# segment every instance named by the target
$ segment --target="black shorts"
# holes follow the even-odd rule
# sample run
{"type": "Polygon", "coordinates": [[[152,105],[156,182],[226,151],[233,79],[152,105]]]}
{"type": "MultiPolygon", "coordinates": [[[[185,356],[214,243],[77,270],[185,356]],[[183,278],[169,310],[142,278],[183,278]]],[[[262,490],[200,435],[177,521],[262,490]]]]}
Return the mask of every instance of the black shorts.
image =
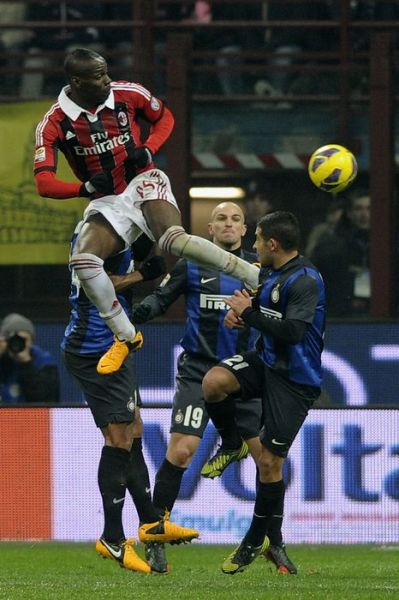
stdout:
{"type": "Polygon", "coordinates": [[[136,405],[141,407],[141,402],[137,383],[133,352],[129,354],[120,369],[115,373],[108,375],[99,375],[96,369],[98,361],[101,355],[77,355],[64,351],[63,357],[66,368],[70,375],[75,378],[91,411],[97,427],[102,428],[111,423],[133,422],[136,405]]]}
{"type": "Polygon", "coordinates": [[[224,367],[232,372],[240,384],[241,389],[239,393],[242,397],[255,397],[260,396],[262,400],[262,427],[260,433],[260,438],[263,445],[275,454],[281,457],[286,457],[290,448],[306,417],[309,409],[320,393],[318,389],[294,383],[267,366],[259,357],[256,352],[251,351],[221,361],[218,366],[224,367]]]}
{"type": "MultiPolygon", "coordinates": [[[[209,419],[205,407],[202,389],[202,380],[207,371],[215,365],[215,361],[209,361],[183,352],[178,358],[177,367],[176,388],[173,403],[170,432],[192,435],[202,438],[205,429],[209,419]]],[[[240,434],[245,439],[258,436],[261,423],[261,401],[259,397],[249,397],[247,399],[236,398],[236,406],[237,422],[240,434]]]]}

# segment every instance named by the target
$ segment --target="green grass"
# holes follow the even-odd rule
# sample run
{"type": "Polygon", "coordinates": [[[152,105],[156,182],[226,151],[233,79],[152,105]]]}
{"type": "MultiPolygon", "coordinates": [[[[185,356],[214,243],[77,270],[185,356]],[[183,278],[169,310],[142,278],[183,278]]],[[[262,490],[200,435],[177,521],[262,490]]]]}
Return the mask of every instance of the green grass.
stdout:
{"type": "Polygon", "coordinates": [[[320,600],[399,599],[399,547],[363,546],[290,546],[289,553],[298,568],[298,576],[278,575],[269,563],[260,558],[243,573],[232,576],[223,574],[220,570],[221,561],[233,547],[196,545],[168,548],[168,557],[171,567],[170,575],[145,575],[123,570],[114,562],[97,557],[92,544],[31,543],[0,543],[0,599],[40,599],[71,599],[188,600],[243,599],[297,600],[314,598],[320,600]]]}

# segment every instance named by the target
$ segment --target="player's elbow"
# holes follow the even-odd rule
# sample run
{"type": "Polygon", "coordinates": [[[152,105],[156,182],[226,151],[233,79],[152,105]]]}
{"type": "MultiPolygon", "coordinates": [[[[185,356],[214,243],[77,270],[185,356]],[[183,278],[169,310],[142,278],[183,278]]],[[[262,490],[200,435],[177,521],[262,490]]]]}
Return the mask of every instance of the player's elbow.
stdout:
{"type": "Polygon", "coordinates": [[[39,195],[40,196],[44,198],[49,198],[49,192],[47,182],[46,182],[40,177],[35,177],[36,188],[39,195]]]}
{"type": "Polygon", "coordinates": [[[167,121],[171,130],[173,129],[175,122],[175,120],[173,114],[169,108],[165,106],[164,109],[164,117],[167,121]]]}
{"type": "Polygon", "coordinates": [[[286,341],[288,344],[295,345],[302,341],[308,329],[308,323],[294,320],[286,324],[288,325],[286,333],[286,341]]]}
{"type": "Polygon", "coordinates": [[[45,198],[51,198],[52,196],[45,190],[41,190],[37,185],[37,190],[40,197],[45,198]]]}

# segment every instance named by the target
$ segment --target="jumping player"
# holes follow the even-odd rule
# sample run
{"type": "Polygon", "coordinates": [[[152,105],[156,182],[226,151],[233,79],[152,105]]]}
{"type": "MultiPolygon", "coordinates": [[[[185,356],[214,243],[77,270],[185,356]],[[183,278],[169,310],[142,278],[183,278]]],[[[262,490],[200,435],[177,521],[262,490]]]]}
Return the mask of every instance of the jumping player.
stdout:
{"type": "Polygon", "coordinates": [[[254,289],[258,283],[258,269],[233,254],[216,247],[209,241],[186,233],[181,224],[181,216],[167,176],[154,165],[153,156],[170,136],[174,122],[173,115],[163,103],[138,83],[112,82],[109,76],[105,59],[95,52],[84,48],[75,50],[65,57],[65,71],[70,84],[63,88],[56,103],[47,112],[37,127],[34,172],[40,196],[55,198],[88,197],[92,200],[84,212],[84,224],[77,238],[70,263],[86,294],[115,336],[115,342],[98,364],[99,373],[108,374],[118,370],[131,349],[140,344],[140,337],[118,302],[113,286],[104,269],[104,260],[129,246],[144,232],[164,250],[202,265],[216,268],[237,277],[254,289]],[[63,152],[73,171],[81,183],[66,183],[56,178],[57,150],[63,152]],[[143,144],[138,121],[141,116],[151,124],[149,135],[143,144]]]}

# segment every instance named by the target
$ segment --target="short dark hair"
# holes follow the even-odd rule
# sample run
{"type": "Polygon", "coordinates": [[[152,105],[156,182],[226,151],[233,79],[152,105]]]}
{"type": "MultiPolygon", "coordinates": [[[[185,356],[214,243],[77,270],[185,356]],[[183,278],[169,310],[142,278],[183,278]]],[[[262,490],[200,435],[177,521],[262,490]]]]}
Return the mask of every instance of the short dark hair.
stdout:
{"type": "Polygon", "coordinates": [[[82,48],[77,48],[67,54],[64,61],[64,70],[68,77],[75,75],[80,71],[79,65],[92,61],[98,60],[99,59],[103,60],[103,57],[98,53],[90,49],[82,48]]]}
{"type": "Polygon", "coordinates": [[[282,248],[288,251],[298,249],[300,244],[300,232],[298,220],[293,213],[286,211],[275,211],[266,215],[259,220],[257,224],[261,231],[261,234],[264,239],[274,238],[280,243],[282,248]]]}

